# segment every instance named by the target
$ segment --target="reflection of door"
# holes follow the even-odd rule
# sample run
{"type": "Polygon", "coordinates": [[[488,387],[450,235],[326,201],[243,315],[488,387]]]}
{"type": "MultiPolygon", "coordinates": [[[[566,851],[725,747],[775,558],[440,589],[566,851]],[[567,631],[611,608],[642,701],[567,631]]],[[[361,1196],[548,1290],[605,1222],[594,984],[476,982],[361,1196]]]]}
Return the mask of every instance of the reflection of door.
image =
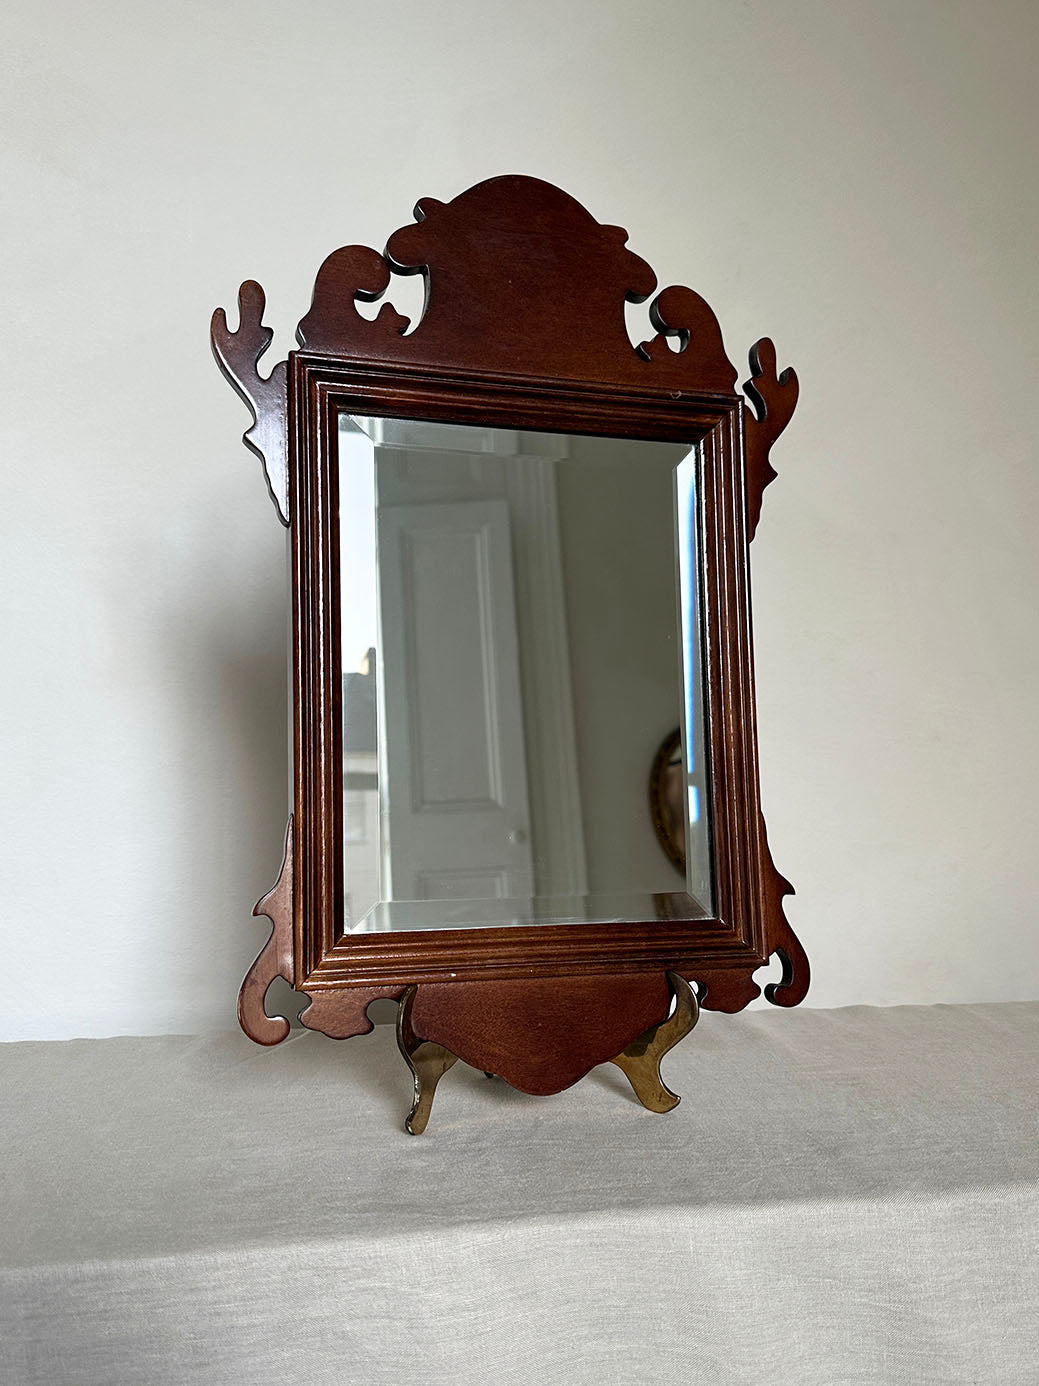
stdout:
{"type": "Polygon", "coordinates": [[[388,896],[395,899],[482,898],[528,896],[534,891],[508,504],[503,499],[459,503],[389,506],[378,511],[380,609],[386,794],[390,828],[388,896]]]}

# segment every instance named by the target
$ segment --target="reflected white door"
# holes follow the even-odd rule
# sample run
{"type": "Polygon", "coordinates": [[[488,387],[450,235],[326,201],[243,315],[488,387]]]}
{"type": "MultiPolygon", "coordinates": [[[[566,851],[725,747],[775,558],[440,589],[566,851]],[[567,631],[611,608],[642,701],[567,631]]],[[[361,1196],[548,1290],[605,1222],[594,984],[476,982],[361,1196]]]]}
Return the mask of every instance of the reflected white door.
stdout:
{"type": "Polygon", "coordinates": [[[387,896],[399,900],[530,896],[534,888],[508,503],[502,499],[460,503],[390,506],[378,511],[381,648],[382,748],[389,824],[387,896]]]}

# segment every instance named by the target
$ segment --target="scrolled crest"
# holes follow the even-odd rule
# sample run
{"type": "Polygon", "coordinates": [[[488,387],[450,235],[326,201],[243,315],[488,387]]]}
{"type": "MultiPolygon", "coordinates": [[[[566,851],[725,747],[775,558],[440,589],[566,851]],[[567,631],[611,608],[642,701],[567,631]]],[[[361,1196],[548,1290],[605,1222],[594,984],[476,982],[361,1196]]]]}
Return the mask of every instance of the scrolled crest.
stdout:
{"type": "Polygon", "coordinates": [[[409,319],[399,314],[388,304],[384,305],[376,319],[370,322],[357,313],[356,301],[374,302],[381,298],[390,283],[391,273],[385,258],[369,247],[355,245],[338,249],[326,258],[317,274],[311,309],[297,325],[297,340],[306,350],[332,354],[339,352],[361,332],[380,339],[401,335],[409,325],[409,319]]]}
{"type": "Polygon", "coordinates": [[[651,319],[659,335],[636,350],[628,335],[623,305],[646,301],[657,287],[652,268],[628,247],[625,229],[599,222],[574,198],[542,180],[512,174],[481,183],[446,203],[428,196],[416,203],[415,222],[392,233],[383,256],[368,247],[350,246],[333,253],[320,268],[310,311],[299,325],[299,341],[306,351],[509,372],[731,395],[737,374],[726,355],[717,320],[705,301],[691,290],[676,286],[664,290],[651,305],[651,319]],[[425,276],[426,300],[420,322],[409,332],[409,322],[387,305],[373,322],[357,312],[356,301],[377,301],[387,291],[393,274],[425,276]],[[681,350],[673,352],[664,338],[678,338],[681,350]]]}
{"type": "MultiPolygon", "coordinates": [[[[599,222],[574,198],[543,180],[509,174],[480,183],[447,202],[426,196],[415,205],[415,222],[392,233],[384,254],[364,245],[343,246],[327,257],[317,273],[311,306],[296,330],[300,346],[310,354],[461,370],[481,374],[506,374],[666,390],[669,395],[736,395],[737,372],[727,356],[717,318],[705,300],[690,288],[674,284],[655,294],[648,313],[657,335],[635,347],[628,336],[624,304],[645,302],[657,289],[653,269],[628,247],[624,228],[599,222]],[[426,291],[422,313],[416,325],[386,302],[373,320],[358,312],[358,302],[379,302],[396,275],[422,274],[426,291]]],[[[221,308],[214,314],[211,340],[222,370],[255,415],[244,441],[264,459],[271,492],[283,522],[288,523],[286,364],[280,362],[266,380],[255,369],[273,334],[262,323],[264,300],[259,284],[242,285],[240,327],[231,333],[221,308]]],[[[754,410],[747,413],[748,509],[751,534],[756,524],[762,491],[774,475],[768,452],[789,418],[797,399],[797,380],[790,369],[777,376],[773,344],[765,338],[751,352],[752,376],[744,388],[754,410]]]]}

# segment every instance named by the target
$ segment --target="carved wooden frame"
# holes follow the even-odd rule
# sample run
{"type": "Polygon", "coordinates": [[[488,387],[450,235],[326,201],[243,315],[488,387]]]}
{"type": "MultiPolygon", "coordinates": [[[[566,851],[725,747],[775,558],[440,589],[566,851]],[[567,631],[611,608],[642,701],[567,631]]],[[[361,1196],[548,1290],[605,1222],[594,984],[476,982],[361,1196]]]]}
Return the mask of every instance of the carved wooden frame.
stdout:
{"type": "Polygon", "coordinates": [[[256,908],[273,921],[272,935],[244,982],[239,1011],[244,1031],[259,1043],[278,1043],[288,1031],[262,1009],[268,984],[278,974],[312,998],[302,1023],[339,1039],[371,1030],[366,1008],[375,997],[409,998],[409,1024],[416,1035],[530,1092],[557,1092],[667,1018],[670,972],[697,983],[705,1008],[735,1012],[760,993],[752,973],[778,953],[784,976],[765,993],[775,1005],[796,1005],[808,991],[809,964],[781,908],[791,888],[773,866],[760,813],[751,643],[748,550],[772,470],[768,452],[797,404],[797,380],[790,369],[777,376],[774,347],[767,338],[752,348],[747,410],[710,307],[688,288],[665,288],[649,307],[657,336],[635,349],[626,335],[623,303],[647,299],[656,285],[651,269],[627,248],[624,230],[599,224],[569,196],[535,179],[508,176],[478,185],[446,205],[426,199],[416,207],[416,224],[393,234],[384,257],[366,247],[346,247],[326,259],[298,334],[301,346],[265,380],[256,367],[272,335],[262,324],[263,292],[251,281],[241,287],[239,329],[230,332],[222,309],[213,314],[213,345],[220,365],[255,415],[245,442],[265,457],[269,488],[290,535],[293,597],[294,801],[280,882],[256,908]],[[698,443],[704,564],[703,604],[717,916],[710,920],[670,919],[667,896],[658,896],[658,919],[637,922],[355,935],[340,932],[342,791],[339,719],[337,431],[341,412],[532,430],[698,443]],[[387,304],[373,321],[358,314],[355,300],[380,298],[392,272],[425,274],[427,303],[416,330],[387,304]]]}

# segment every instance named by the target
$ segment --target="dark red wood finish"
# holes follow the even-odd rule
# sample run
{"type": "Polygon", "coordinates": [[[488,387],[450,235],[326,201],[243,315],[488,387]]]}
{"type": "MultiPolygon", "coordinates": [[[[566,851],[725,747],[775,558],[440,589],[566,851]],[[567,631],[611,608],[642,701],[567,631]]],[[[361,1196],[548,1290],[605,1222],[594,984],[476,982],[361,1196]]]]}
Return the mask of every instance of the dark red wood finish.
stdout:
{"type": "Polygon", "coordinates": [[[245,281],[239,289],[239,327],[234,331],[229,330],[224,309],[216,308],[211,321],[211,345],[220,370],[248,407],[253,417],[253,424],[243,435],[243,442],[263,463],[269,492],[283,524],[289,525],[288,487],[286,362],[277,363],[268,379],[259,375],[258,364],[273,338],[273,331],[262,323],[266,295],[256,281],[245,281]]]}
{"type": "Polygon", "coordinates": [[[268,1017],[264,1007],[266,994],[275,977],[281,977],[291,984],[296,974],[293,953],[293,886],[294,862],[293,821],[290,816],[286,834],[282,865],[276,885],[254,906],[254,916],[266,916],[272,923],[271,934],[243,981],[238,1000],[238,1017],[242,1029],[256,1043],[268,1046],[278,1044],[288,1036],[290,1026],[284,1017],[268,1017]]]}
{"type": "Polygon", "coordinates": [[[753,416],[745,407],[714,316],[700,296],[679,286],[663,290],[650,307],[657,336],[635,349],[626,334],[623,302],[645,300],[656,286],[652,271],[625,246],[626,232],[599,224],[569,196],[537,180],[509,176],[480,185],[445,205],[425,198],[415,211],[419,222],[392,235],[385,258],[366,247],[347,247],[326,259],[298,334],[304,349],[289,356],[287,407],[293,582],[294,736],[293,981],[312,998],[302,1022],[339,1039],[371,1029],[364,1010],[376,996],[398,997],[417,982],[412,1018],[416,1033],[529,1092],[555,1092],[616,1053],[668,1012],[667,970],[699,982],[706,1008],[737,1011],[760,991],[751,974],[777,952],[783,960],[784,979],[765,994],[778,1005],[796,1005],[808,989],[808,963],[782,912],[782,899],[791,889],[771,863],[759,807],[750,627],[748,545],[772,471],[768,453],[797,403],[793,371],[776,376],[774,347],[766,338],[751,352],[753,416]],[[360,935],[342,934],[340,697],[337,466],[338,416],[342,412],[547,431],[691,442],[700,445],[706,653],[717,917],[683,921],[680,898],[657,896],[656,919],[625,923],[360,935]],[[392,270],[426,275],[427,303],[416,331],[388,305],[373,322],[358,314],[354,301],[380,297],[392,270]]]}

